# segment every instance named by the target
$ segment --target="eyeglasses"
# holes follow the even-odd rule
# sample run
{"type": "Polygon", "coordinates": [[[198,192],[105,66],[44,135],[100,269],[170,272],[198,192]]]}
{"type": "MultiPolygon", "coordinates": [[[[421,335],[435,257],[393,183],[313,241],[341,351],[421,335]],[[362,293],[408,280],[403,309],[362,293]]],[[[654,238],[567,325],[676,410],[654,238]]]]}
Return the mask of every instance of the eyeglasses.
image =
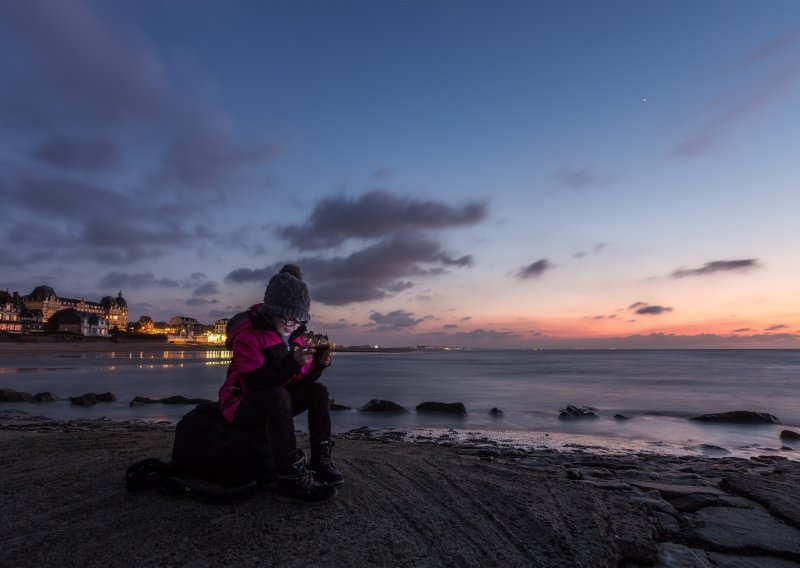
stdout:
{"type": "Polygon", "coordinates": [[[309,322],[306,320],[299,320],[292,318],[287,318],[281,315],[280,317],[284,324],[289,327],[298,327],[306,324],[309,322]]]}

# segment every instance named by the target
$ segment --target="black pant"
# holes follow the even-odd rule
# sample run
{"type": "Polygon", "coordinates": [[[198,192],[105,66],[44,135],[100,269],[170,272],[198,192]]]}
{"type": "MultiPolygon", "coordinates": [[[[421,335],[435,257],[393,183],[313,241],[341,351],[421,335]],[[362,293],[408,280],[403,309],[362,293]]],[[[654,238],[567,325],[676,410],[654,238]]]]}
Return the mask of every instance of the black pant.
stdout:
{"type": "Polygon", "coordinates": [[[269,388],[249,393],[244,397],[237,410],[234,419],[234,424],[249,429],[254,429],[261,433],[266,431],[275,464],[279,468],[284,468],[291,464],[296,453],[296,437],[293,417],[307,410],[308,418],[309,437],[312,448],[321,443],[329,440],[331,435],[330,402],[327,388],[319,382],[311,382],[288,388],[282,387],[269,388]]]}

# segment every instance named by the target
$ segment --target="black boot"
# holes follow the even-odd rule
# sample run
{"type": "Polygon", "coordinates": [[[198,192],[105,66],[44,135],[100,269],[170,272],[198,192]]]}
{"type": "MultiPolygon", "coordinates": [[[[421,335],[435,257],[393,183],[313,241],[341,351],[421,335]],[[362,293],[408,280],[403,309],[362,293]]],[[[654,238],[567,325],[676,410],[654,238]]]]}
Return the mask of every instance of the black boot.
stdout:
{"type": "Polygon", "coordinates": [[[325,441],[311,448],[311,459],[308,466],[309,469],[314,472],[316,479],[323,481],[332,485],[337,485],[343,483],[344,477],[342,473],[337,469],[333,463],[331,455],[332,449],[334,445],[334,441],[325,441]]]}
{"type": "Polygon", "coordinates": [[[278,468],[278,479],[275,499],[284,502],[293,502],[307,504],[318,504],[335,497],[337,492],[335,487],[329,485],[316,482],[311,473],[306,467],[306,460],[305,455],[301,450],[297,450],[293,462],[289,465],[278,468]]]}

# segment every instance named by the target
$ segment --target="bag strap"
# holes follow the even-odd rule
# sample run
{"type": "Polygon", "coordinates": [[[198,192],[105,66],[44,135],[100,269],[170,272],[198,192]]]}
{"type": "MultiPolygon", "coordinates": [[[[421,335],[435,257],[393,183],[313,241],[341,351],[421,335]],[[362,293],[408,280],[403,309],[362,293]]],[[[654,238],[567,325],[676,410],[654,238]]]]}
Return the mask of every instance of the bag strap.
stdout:
{"type": "Polygon", "coordinates": [[[154,489],[173,495],[186,495],[200,502],[215,505],[230,505],[240,503],[253,497],[259,491],[255,479],[237,487],[214,489],[202,487],[175,476],[175,469],[172,464],[153,458],[149,458],[133,464],[126,469],[126,489],[133,492],[154,489]]]}

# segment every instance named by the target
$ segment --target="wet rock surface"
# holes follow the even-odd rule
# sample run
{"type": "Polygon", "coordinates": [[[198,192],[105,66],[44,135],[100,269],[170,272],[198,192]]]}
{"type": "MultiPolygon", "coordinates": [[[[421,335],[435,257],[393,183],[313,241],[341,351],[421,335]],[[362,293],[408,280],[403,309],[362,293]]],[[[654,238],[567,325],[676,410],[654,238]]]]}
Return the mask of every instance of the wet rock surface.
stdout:
{"type": "Polygon", "coordinates": [[[378,399],[372,399],[357,410],[364,412],[372,412],[395,413],[408,413],[407,409],[400,405],[391,401],[378,399]]]}
{"type": "Polygon", "coordinates": [[[707,414],[691,418],[691,420],[714,423],[747,424],[781,424],[780,419],[773,415],[768,413],[747,411],[732,411],[728,412],[707,414]]]}
{"type": "Polygon", "coordinates": [[[14,410],[0,412],[0,476],[9,498],[0,513],[0,537],[8,565],[134,565],[263,565],[263,558],[285,558],[285,566],[329,565],[338,568],[355,565],[550,566],[784,568],[800,566],[800,462],[771,455],[753,459],[649,454],[594,454],[583,449],[568,450],[516,448],[476,433],[463,439],[456,430],[413,431],[360,428],[337,436],[337,464],[349,475],[337,498],[320,513],[307,508],[276,504],[265,494],[234,508],[222,509],[160,495],[126,495],[120,479],[125,467],[137,459],[168,456],[175,424],[94,420],[56,421],[14,410]],[[249,544],[231,557],[216,544],[229,533],[249,544]],[[191,538],[193,545],[172,557],[175,539],[191,538]],[[75,538],[90,533],[96,537],[82,547],[74,547],[75,538]],[[282,539],[262,538],[283,528],[282,539]],[[301,545],[305,555],[291,554],[301,545]]]}
{"type": "MultiPolygon", "coordinates": [[[[646,455],[594,456],[582,451],[570,452],[521,450],[513,457],[504,454],[502,444],[484,438],[456,444],[456,452],[483,461],[518,463],[520,467],[547,474],[570,483],[621,496],[644,507],[651,512],[657,548],[652,566],[659,568],[681,567],[774,568],[800,567],[800,462],[780,456],[762,456],[753,458],[646,455]]],[[[384,433],[364,428],[344,435],[364,439],[383,439],[384,433]]],[[[414,439],[418,442],[446,444],[448,435],[414,439]]]]}
{"type": "Polygon", "coordinates": [[[100,402],[113,402],[117,400],[115,394],[108,392],[104,393],[88,393],[75,397],[70,397],[70,401],[72,405],[83,406],[92,406],[100,402]]]}
{"type": "Polygon", "coordinates": [[[599,416],[596,408],[588,406],[568,405],[565,408],[560,410],[559,418],[596,418],[599,416]]]}
{"type": "Polygon", "coordinates": [[[455,403],[433,402],[422,402],[416,406],[416,411],[419,413],[439,413],[461,415],[466,415],[467,413],[466,409],[463,403],[459,402],[455,403]]]}

